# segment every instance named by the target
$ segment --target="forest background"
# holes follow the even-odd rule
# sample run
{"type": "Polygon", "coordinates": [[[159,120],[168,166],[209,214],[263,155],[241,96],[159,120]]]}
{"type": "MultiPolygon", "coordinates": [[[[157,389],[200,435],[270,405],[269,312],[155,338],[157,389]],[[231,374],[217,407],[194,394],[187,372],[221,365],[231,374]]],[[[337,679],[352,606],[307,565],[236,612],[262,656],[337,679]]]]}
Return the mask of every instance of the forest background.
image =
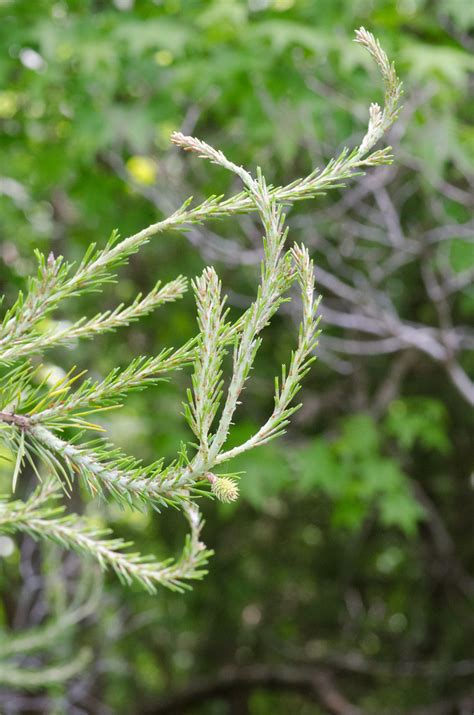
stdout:
{"type": "MultiPolygon", "coordinates": [[[[174,149],[168,138],[174,130],[199,136],[248,168],[260,165],[271,184],[287,184],[362,138],[370,102],[382,100],[377,70],[352,40],[354,28],[364,25],[378,36],[405,82],[404,110],[387,137],[394,150],[394,165],[374,169],[345,188],[293,208],[289,214],[290,237],[310,248],[322,304],[322,329],[317,361],[302,390],[303,405],[284,439],[242,456],[232,468],[245,472],[236,504],[205,504],[205,542],[215,551],[207,578],[184,596],[161,589],[156,596],[123,587],[112,577],[90,588],[84,622],[67,630],[23,664],[46,669],[59,653],[65,661],[86,646],[94,653],[66,684],[53,676],[29,687],[0,689],[1,713],[195,713],[199,715],[336,714],[463,715],[474,710],[474,583],[472,419],[474,358],[473,227],[472,223],[474,138],[472,89],[474,6],[467,0],[189,0],[50,1],[0,0],[0,289],[9,304],[34,268],[34,247],[78,260],[91,241],[104,242],[114,228],[127,236],[175,209],[186,198],[239,190],[235,179],[174,149]]],[[[261,253],[258,220],[243,216],[156,238],[130,262],[100,304],[104,308],[181,273],[193,278],[208,264],[216,266],[233,312],[245,308],[254,292],[261,253]]],[[[52,606],[59,609],[77,582],[77,560],[52,551],[41,557],[30,539],[0,538],[0,627],[18,630],[42,623],[52,606]]],[[[173,454],[186,433],[181,401],[190,376],[184,370],[168,382],[132,396],[125,408],[102,419],[115,442],[148,461],[173,454]]],[[[132,356],[183,343],[196,329],[191,295],[128,329],[75,347],[73,360],[99,377],[132,356]]],[[[289,309],[271,325],[234,438],[240,442],[263,422],[272,404],[274,372],[287,357],[298,319],[289,309]]],[[[146,552],[168,555],[179,547],[184,529],[174,514],[128,513],[111,504],[95,514],[146,552]]],[[[57,376],[72,357],[65,348],[51,354],[49,370],[57,376]]],[[[92,294],[70,308],[77,317],[98,301],[92,294]]],[[[12,466],[0,461],[1,492],[7,490],[12,466]]]]}

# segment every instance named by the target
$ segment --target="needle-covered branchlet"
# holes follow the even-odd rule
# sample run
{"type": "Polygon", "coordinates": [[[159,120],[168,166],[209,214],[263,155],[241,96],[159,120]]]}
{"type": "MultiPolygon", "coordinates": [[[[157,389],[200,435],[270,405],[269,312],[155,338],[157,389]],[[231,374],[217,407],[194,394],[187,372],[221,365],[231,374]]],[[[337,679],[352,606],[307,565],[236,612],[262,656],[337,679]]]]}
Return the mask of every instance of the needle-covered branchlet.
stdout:
{"type": "Polygon", "coordinates": [[[380,68],[385,85],[385,106],[370,105],[368,129],[358,148],[345,150],[325,167],[282,187],[269,187],[260,169],[254,175],[203,141],[176,132],[172,137],[173,143],[234,173],[243,182],[243,190],[232,198],[212,197],[192,208],[190,199],[170,216],[121,241],[115,232],[103,249],[92,245],[77,267],[60,257],[38,255],[38,272],[5,315],[0,325],[0,434],[13,456],[12,496],[0,502],[0,533],[26,533],[39,540],[52,541],[95,560],[105,569],[112,569],[126,583],[136,582],[152,592],[160,585],[182,590],[189,580],[202,578],[209,553],[200,539],[202,524],[196,498],[208,495],[229,503],[239,497],[234,475],[220,471],[230,459],[282,435],[298,405],[293,403],[316,352],[319,299],[315,295],[313,265],[305,246],[289,246],[284,208],[293,202],[314,197],[373,167],[391,162],[390,147],[373,149],[396,117],[402,89],[394,69],[375,38],[361,27],[355,40],[368,50],[380,68]],[[197,335],[178,349],[165,348],[156,356],[134,358],[126,367],[116,367],[103,378],[96,381],[74,367],[56,382],[38,366],[38,357],[50,348],[93,337],[124,326],[181,297],[188,283],[182,276],[162,286],[159,282],[147,295],[140,295],[128,306],[123,305],[71,322],[45,323],[45,319],[66,301],[89,291],[101,291],[104,285],[116,279],[116,270],[156,234],[212,219],[250,212],[258,213],[262,228],[263,258],[254,301],[234,323],[229,318],[220,280],[211,266],[192,282],[197,310],[197,335]],[[95,413],[119,407],[126,395],[165,378],[171,371],[188,367],[193,371],[183,413],[194,437],[168,465],[160,458],[148,466],[101,438],[85,438],[89,430],[102,430],[91,421],[95,413]],[[157,511],[170,505],[182,510],[191,528],[180,559],[162,562],[130,551],[130,545],[93,525],[86,515],[64,514],[66,500],[77,480],[84,484],[91,498],[114,500],[128,508],[152,507],[157,511]],[[263,425],[244,442],[230,446],[228,440],[268,323],[288,297],[291,287],[298,287],[302,317],[296,346],[275,381],[274,407],[263,425]],[[26,464],[45,482],[23,501],[14,493],[26,464]],[[225,354],[232,355],[230,374],[224,375],[225,354]]]}

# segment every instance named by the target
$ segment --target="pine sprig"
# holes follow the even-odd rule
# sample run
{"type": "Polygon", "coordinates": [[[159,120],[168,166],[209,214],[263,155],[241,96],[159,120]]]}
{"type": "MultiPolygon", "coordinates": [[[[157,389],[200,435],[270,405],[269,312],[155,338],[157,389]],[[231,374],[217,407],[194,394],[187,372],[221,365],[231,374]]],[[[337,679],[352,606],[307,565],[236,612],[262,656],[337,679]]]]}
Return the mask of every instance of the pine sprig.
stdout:
{"type": "Polygon", "coordinates": [[[180,489],[172,476],[174,464],[164,469],[162,459],[148,465],[143,465],[142,461],[125,453],[105,440],[96,440],[79,444],[75,441],[67,441],[59,437],[52,431],[39,425],[29,430],[28,446],[32,453],[48,467],[50,472],[69,491],[74,477],[80,477],[91,497],[108,496],[122,505],[132,508],[142,508],[147,505],[159,510],[160,507],[175,506],[187,500],[187,492],[182,488],[188,484],[183,482],[180,489]]]}
{"type": "Polygon", "coordinates": [[[202,578],[209,553],[200,540],[202,522],[195,501],[204,494],[228,502],[239,498],[235,474],[214,472],[227,461],[282,434],[298,406],[292,403],[316,354],[319,299],[315,298],[313,265],[304,246],[287,247],[284,206],[326,192],[372,167],[392,162],[390,147],[374,148],[397,116],[402,89],[394,68],[372,34],[361,28],[355,38],[371,55],[379,67],[385,86],[385,106],[370,105],[368,128],[358,148],[344,150],[325,167],[282,187],[269,186],[259,168],[255,176],[204,141],[175,132],[173,143],[234,173],[243,182],[243,190],[229,199],[214,195],[193,208],[189,199],[170,216],[121,241],[115,232],[103,249],[92,245],[77,266],[51,254],[47,258],[38,253],[38,272],[5,315],[0,327],[0,437],[13,454],[12,495],[26,465],[45,483],[24,501],[11,496],[0,502],[0,531],[29,533],[36,540],[53,542],[96,560],[105,569],[112,569],[125,584],[136,582],[152,593],[159,584],[181,591],[189,580],[202,578]],[[31,364],[30,357],[48,349],[124,327],[163,304],[180,298],[187,286],[182,276],[164,286],[158,282],[149,293],[137,296],[131,304],[97,312],[95,316],[44,328],[44,318],[62,306],[65,300],[92,291],[100,292],[106,284],[116,280],[116,271],[154,235],[169,230],[181,230],[210,219],[257,211],[261,223],[263,250],[260,278],[253,302],[236,322],[229,321],[220,280],[210,266],[193,283],[197,312],[198,334],[178,349],[165,348],[156,356],[141,356],[95,381],[73,367],[64,377],[53,382],[40,366],[31,364]],[[98,427],[87,420],[94,413],[117,407],[130,391],[142,389],[162,379],[167,372],[191,365],[193,370],[185,414],[195,442],[182,446],[176,458],[167,466],[160,458],[148,466],[102,439],[90,440],[86,433],[98,427]],[[87,488],[91,498],[114,499],[125,507],[137,508],[174,506],[182,510],[191,527],[180,559],[161,562],[128,550],[129,544],[96,527],[85,517],[65,513],[64,501],[78,477],[87,488]],[[225,447],[266,328],[296,283],[301,295],[302,317],[297,344],[275,385],[274,408],[266,422],[249,439],[233,448],[225,447]],[[232,366],[227,380],[223,376],[225,351],[232,350],[232,366]]]}
{"type": "Polygon", "coordinates": [[[202,578],[206,573],[204,568],[211,554],[200,540],[202,522],[196,506],[186,506],[185,512],[192,531],[186,538],[182,554],[179,560],[169,559],[163,562],[158,562],[151,556],[146,556],[126,550],[133,544],[120,538],[110,538],[111,530],[107,528],[97,528],[85,519],[73,514],[64,515],[65,506],[53,503],[60,497],[58,491],[50,484],[46,488],[40,489],[28,501],[0,502],[0,528],[7,533],[18,531],[27,534],[36,540],[47,540],[85,556],[92,557],[105,570],[111,567],[123,583],[129,585],[135,582],[141,585],[150,593],[156,593],[156,585],[162,585],[177,591],[182,591],[187,587],[186,580],[202,578]]]}
{"type": "Polygon", "coordinates": [[[194,372],[192,378],[192,390],[188,390],[188,405],[185,405],[185,413],[188,423],[198,440],[204,459],[208,458],[209,442],[209,432],[221,400],[223,383],[222,376],[222,363],[225,353],[225,342],[223,338],[226,326],[225,321],[227,312],[224,310],[225,302],[221,294],[221,284],[213,268],[207,268],[200,277],[193,283],[197,308],[197,319],[199,331],[199,341],[194,362],[194,372]]]}
{"type": "Polygon", "coordinates": [[[219,464],[255,447],[260,446],[283,434],[291,416],[302,406],[300,405],[289,406],[301,388],[303,379],[315,358],[314,352],[317,346],[319,333],[317,329],[320,318],[317,314],[320,301],[320,295],[316,300],[314,294],[314,271],[313,264],[305,247],[295,245],[290,251],[295,264],[298,282],[300,286],[303,311],[303,317],[299,332],[298,346],[291,356],[289,367],[283,365],[281,379],[275,378],[275,405],[272,414],[264,425],[250,438],[240,445],[220,454],[217,460],[219,464]]]}
{"type": "MultiPolygon", "coordinates": [[[[50,301],[41,301],[38,315],[34,309],[24,312],[22,293],[17,301],[15,312],[9,312],[10,318],[4,324],[3,339],[0,331],[0,363],[7,364],[22,357],[47,350],[58,345],[70,344],[77,339],[89,338],[127,326],[164,304],[179,299],[186,290],[187,282],[184,277],[180,276],[162,287],[160,280],[147,295],[138,294],[130,305],[119,304],[115,309],[102,312],[89,319],[82,318],[72,324],[61,325],[44,330],[36,329],[39,322],[43,320],[47,313],[53,311],[64,298],[86,291],[79,288],[72,292],[61,290],[61,285],[57,286],[58,292],[50,297],[50,301]],[[13,324],[15,313],[18,313],[18,319],[13,324]]],[[[94,285],[101,285],[100,281],[95,281],[94,285]]]]}
{"type": "Polygon", "coordinates": [[[124,368],[113,368],[103,380],[94,381],[89,378],[83,381],[78,388],[73,390],[76,381],[85,374],[72,371],[58,381],[44,394],[40,393],[29,397],[27,403],[23,402],[21,406],[24,411],[28,412],[31,425],[40,424],[51,426],[89,426],[82,421],[85,416],[119,406],[122,398],[132,391],[144,389],[148,386],[164,380],[162,375],[182,367],[191,361],[192,354],[187,350],[164,349],[158,356],[150,358],[142,356],[134,359],[124,368]]]}

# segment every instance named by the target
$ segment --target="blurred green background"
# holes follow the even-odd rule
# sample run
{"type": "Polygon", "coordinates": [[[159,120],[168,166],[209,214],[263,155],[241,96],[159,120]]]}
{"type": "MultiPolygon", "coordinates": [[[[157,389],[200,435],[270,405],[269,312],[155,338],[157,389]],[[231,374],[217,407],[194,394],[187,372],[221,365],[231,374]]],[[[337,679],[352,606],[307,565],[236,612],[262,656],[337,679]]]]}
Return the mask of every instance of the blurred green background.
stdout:
{"type": "MultiPolygon", "coordinates": [[[[0,694],[0,711],[7,713],[195,713],[199,715],[384,715],[465,715],[474,711],[474,590],[472,402],[474,327],[472,191],[474,146],[472,85],[474,6],[469,0],[70,0],[0,0],[0,288],[9,303],[34,267],[34,247],[78,260],[90,242],[104,243],[114,227],[125,237],[169,213],[187,197],[239,191],[238,183],[221,170],[172,148],[168,138],[174,129],[201,137],[253,171],[259,164],[271,184],[288,183],[362,138],[370,101],[382,101],[378,71],[353,40],[353,29],[363,25],[375,33],[395,63],[405,86],[404,110],[389,136],[396,162],[317,200],[296,205],[289,213],[290,237],[311,247],[323,314],[319,359],[305,382],[301,409],[284,439],[240,458],[241,498],[236,505],[206,504],[205,542],[216,551],[208,577],[183,596],[161,591],[155,598],[107,579],[93,616],[31,664],[44,666],[53,655],[75,653],[81,645],[93,645],[94,657],[81,676],[66,686],[0,694]]],[[[260,256],[260,230],[256,218],[244,216],[152,240],[121,272],[119,282],[104,295],[70,303],[61,320],[110,306],[181,272],[192,278],[209,262],[216,266],[236,315],[254,295],[260,256]]],[[[105,422],[113,440],[146,460],[172,456],[188,434],[180,407],[190,376],[182,372],[171,381],[133,396],[105,422]]],[[[196,329],[191,295],[128,329],[48,356],[56,371],[77,364],[98,375],[136,355],[183,343],[196,329]]],[[[0,547],[0,623],[19,629],[44,621],[50,595],[41,574],[47,568],[27,540],[11,543],[4,537],[0,547]]],[[[237,441],[265,420],[272,406],[273,376],[288,355],[296,332],[296,316],[287,311],[271,324],[234,433],[237,441]]],[[[165,556],[179,547],[184,525],[172,514],[129,514],[110,506],[96,514],[146,551],[165,556]]],[[[66,576],[74,588],[74,569],[66,576]]]]}

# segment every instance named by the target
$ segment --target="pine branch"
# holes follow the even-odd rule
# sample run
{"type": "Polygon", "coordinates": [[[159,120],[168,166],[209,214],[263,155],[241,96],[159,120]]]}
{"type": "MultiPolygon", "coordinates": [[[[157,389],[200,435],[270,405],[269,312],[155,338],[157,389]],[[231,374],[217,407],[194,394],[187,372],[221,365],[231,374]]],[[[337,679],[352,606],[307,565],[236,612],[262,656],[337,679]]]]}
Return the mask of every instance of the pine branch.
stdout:
{"type": "Polygon", "coordinates": [[[17,531],[27,534],[36,540],[47,540],[91,558],[98,562],[102,569],[112,568],[123,583],[129,585],[135,581],[151,593],[155,593],[158,584],[177,591],[182,591],[188,587],[186,581],[192,579],[201,579],[206,573],[204,568],[211,553],[199,539],[202,526],[199,512],[196,506],[185,506],[184,510],[191,528],[191,533],[187,536],[181,557],[178,561],[169,560],[157,563],[152,557],[124,550],[133,544],[120,538],[108,538],[111,529],[99,529],[89,523],[75,514],[63,515],[64,505],[50,505],[59,498],[57,491],[49,484],[46,489],[38,490],[29,501],[0,502],[0,531],[11,533],[17,531]]]}
{"type": "MultiPolygon", "coordinates": [[[[157,307],[180,298],[186,290],[187,280],[181,276],[162,287],[160,280],[151,291],[143,297],[140,293],[128,307],[121,304],[113,310],[99,313],[89,320],[82,318],[74,324],[37,332],[34,329],[47,313],[55,309],[62,299],[78,293],[64,291],[64,286],[58,285],[56,294],[51,293],[48,301],[38,301],[32,305],[30,310],[24,308],[22,296],[4,321],[4,326],[0,333],[0,362],[7,364],[24,356],[28,356],[59,345],[68,344],[79,338],[88,338],[123,327],[154,311],[157,307]]],[[[28,294],[28,299],[35,300],[36,288],[28,294]]]]}
{"type": "Polygon", "coordinates": [[[225,343],[222,339],[226,328],[225,322],[226,314],[224,310],[225,301],[221,296],[221,285],[213,268],[206,268],[202,275],[194,284],[197,308],[199,333],[199,342],[194,363],[194,373],[192,377],[192,392],[188,390],[188,399],[189,405],[185,406],[185,414],[191,428],[198,439],[203,458],[207,459],[209,447],[209,432],[221,400],[222,394],[222,363],[225,353],[225,343]]]}
{"type": "Polygon", "coordinates": [[[282,435],[291,415],[299,409],[301,405],[289,406],[292,401],[301,388],[301,383],[311,364],[315,359],[314,352],[317,345],[319,333],[317,329],[320,317],[316,315],[321,298],[314,299],[314,269],[307,250],[304,246],[293,246],[292,255],[295,262],[298,279],[300,285],[303,308],[303,319],[300,326],[299,339],[297,348],[292,354],[289,368],[282,367],[281,384],[276,377],[275,406],[271,416],[255,435],[242,444],[220,454],[217,459],[218,465],[246,451],[262,445],[275,438],[282,435]]]}
{"type": "Polygon", "coordinates": [[[286,233],[284,229],[284,217],[279,207],[269,198],[263,178],[261,176],[258,182],[249,183],[251,191],[255,192],[255,199],[259,206],[265,230],[264,249],[265,255],[261,271],[262,277],[256,299],[248,312],[238,344],[234,352],[233,372],[221,418],[211,444],[210,454],[211,460],[215,460],[225,442],[242,391],[247,380],[261,343],[259,335],[283,301],[282,295],[289,287],[294,278],[290,263],[286,255],[282,256],[286,233]]]}
{"type": "Polygon", "coordinates": [[[69,485],[72,478],[76,475],[82,478],[91,496],[101,495],[105,492],[118,502],[126,506],[133,507],[150,505],[157,509],[171,505],[176,506],[182,501],[187,499],[187,492],[177,486],[174,479],[169,478],[171,468],[163,469],[163,460],[144,466],[140,460],[124,453],[103,440],[98,440],[78,446],[62,439],[42,426],[38,426],[31,429],[32,447],[36,453],[55,473],[59,482],[69,485]]]}
{"type": "Polygon", "coordinates": [[[14,458],[12,492],[27,463],[41,480],[45,470],[50,477],[28,500],[0,501],[0,531],[19,531],[93,557],[103,568],[112,568],[125,583],[137,582],[153,593],[158,583],[181,591],[189,579],[201,578],[209,553],[200,541],[201,519],[193,500],[206,493],[226,502],[235,500],[239,492],[232,474],[216,474],[212,471],[233,457],[281,435],[298,406],[292,404],[313,359],[318,337],[313,265],[304,247],[286,248],[284,204],[312,197],[339,185],[370,167],[391,162],[390,148],[372,150],[396,117],[402,89],[393,67],[374,37],[361,27],[355,39],[375,58],[385,84],[385,106],[370,105],[368,129],[360,145],[351,151],[346,149],[322,169],[281,188],[268,186],[259,168],[256,177],[205,142],[179,133],[172,136],[173,143],[238,175],[245,189],[229,199],[213,196],[192,209],[189,200],[169,217],[119,242],[116,232],[102,250],[92,245],[77,268],[60,257],[38,255],[38,273],[6,314],[0,328],[0,363],[4,365],[0,386],[0,438],[9,446],[14,458]],[[168,230],[176,230],[209,219],[257,210],[262,224],[263,252],[260,280],[253,303],[235,323],[228,322],[221,285],[213,268],[207,268],[193,284],[197,308],[198,335],[176,350],[164,348],[158,356],[136,358],[123,368],[114,368],[103,379],[92,380],[74,368],[54,384],[28,361],[31,355],[50,348],[126,326],[162,304],[180,298],[187,285],[182,276],[163,286],[158,283],[146,296],[138,295],[132,303],[59,327],[43,329],[41,321],[66,299],[100,289],[115,278],[116,270],[155,234],[168,230]],[[91,414],[118,406],[126,395],[163,379],[165,373],[193,364],[192,386],[184,410],[197,443],[185,446],[168,466],[160,459],[147,466],[141,460],[123,453],[105,440],[85,441],[84,432],[98,427],[85,419],[91,414]],[[87,487],[91,496],[115,499],[124,506],[161,508],[171,504],[183,510],[192,528],[179,561],[162,563],[126,550],[127,543],[74,514],[65,515],[63,506],[58,505],[60,486],[67,496],[77,476],[87,487]],[[241,445],[226,450],[227,439],[262,340],[262,333],[297,281],[302,297],[302,319],[297,345],[276,386],[273,412],[261,428],[241,445]],[[223,379],[223,360],[229,345],[233,350],[232,370],[225,392],[223,379]],[[79,430],[71,440],[65,428],[79,430]]]}
{"type": "Polygon", "coordinates": [[[183,367],[191,362],[193,354],[189,344],[178,350],[165,349],[158,356],[150,358],[142,356],[134,359],[123,369],[113,368],[103,380],[94,381],[89,378],[83,381],[77,390],[71,389],[78,378],[82,377],[82,373],[76,374],[72,371],[52,386],[45,394],[40,393],[28,396],[16,408],[28,413],[31,425],[40,424],[51,426],[91,426],[83,422],[82,417],[118,406],[124,396],[133,391],[144,389],[148,386],[164,380],[163,375],[169,372],[183,367]]]}

